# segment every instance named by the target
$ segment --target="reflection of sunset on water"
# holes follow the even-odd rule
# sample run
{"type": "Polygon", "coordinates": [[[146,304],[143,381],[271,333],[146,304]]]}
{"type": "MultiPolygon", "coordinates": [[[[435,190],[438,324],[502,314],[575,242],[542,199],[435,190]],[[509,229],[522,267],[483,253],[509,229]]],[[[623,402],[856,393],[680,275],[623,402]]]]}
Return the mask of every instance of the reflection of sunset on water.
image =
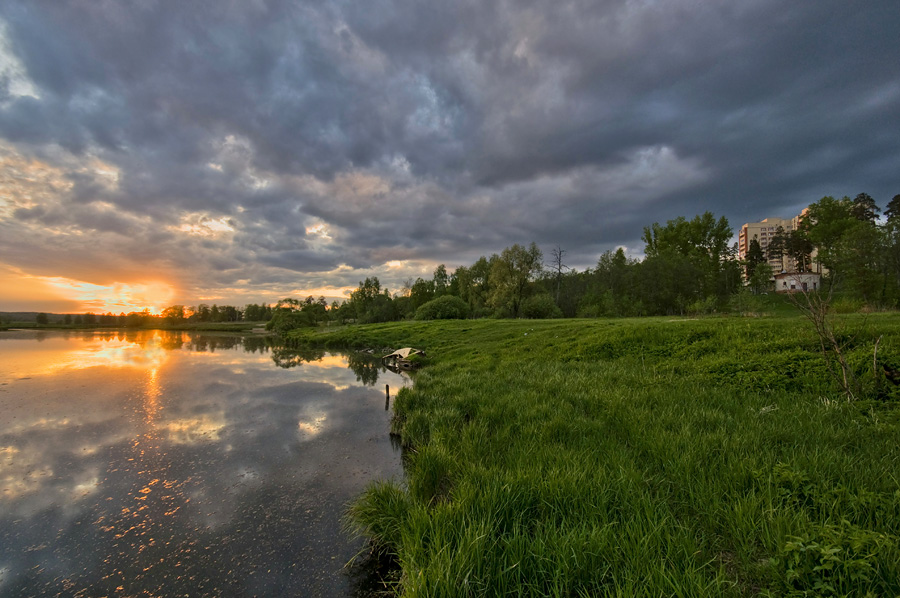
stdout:
{"type": "Polygon", "coordinates": [[[89,332],[7,331],[0,336],[0,536],[11,541],[0,547],[0,590],[18,595],[67,595],[88,587],[108,595],[190,595],[202,586],[211,595],[226,595],[249,579],[250,572],[260,572],[260,594],[309,595],[308,587],[341,588],[346,583],[339,569],[360,549],[341,536],[340,508],[371,480],[399,475],[401,462],[388,436],[390,414],[384,410],[383,390],[372,388],[379,376],[387,376],[392,386],[400,381],[367,355],[345,356],[280,347],[261,337],[162,331],[120,330],[89,332]],[[76,590],[54,585],[64,578],[76,590]],[[291,544],[282,560],[279,546],[291,544]]]}
{"type": "Polygon", "coordinates": [[[147,374],[147,379],[145,389],[145,401],[144,401],[147,423],[153,423],[160,407],[160,398],[162,393],[159,381],[159,372],[158,367],[152,367],[147,374]]]}
{"type": "Polygon", "coordinates": [[[84,336],[54,337],[32,347],[28,347],[8,357],[0,368],[0,373],[15,378],[56,374],[64,370],[75,370],[99,367],[120,369],[157,370],[169,359],[164,344],[174,342],[169,333],[157,331],[143,331],[139,333],[99,333],[91,335],[86,340],[84,336]]]}

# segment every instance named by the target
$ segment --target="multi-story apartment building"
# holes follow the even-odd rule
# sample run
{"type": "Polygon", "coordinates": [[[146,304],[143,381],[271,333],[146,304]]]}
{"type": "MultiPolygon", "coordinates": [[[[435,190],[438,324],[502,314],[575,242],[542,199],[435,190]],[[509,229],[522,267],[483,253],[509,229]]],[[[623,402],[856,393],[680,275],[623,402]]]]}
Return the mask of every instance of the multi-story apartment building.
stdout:
{"type": "MultiPolygon", "coordinates": [[[[801,221],[806,215],[809,208],[805,208],[801,213],[791,219],[773,218],[767,218],[759,222],[743,224],[738,235],[738,259],[746,259],[751,239],[756,238],[759,242],[763,252],[767,257],[774,274],[797,272],[798,268],[795,260],[787,256],[780,257],[776,256],[768,256],[768,247],[769,243],[776,233],[780,226],[786,235],[799,228],[801,221]]],[[[807,271],[822,273],[822,268],[816,259],[817,251],[814,249],[811,255],[811,262],[807,271]]]]}
{"type": "MultiPolygon", "coordinates": [[[[768,256],[767,250],[769,242],[775,235],[778,228],[783,228],[784,233],[789,233],[797,228],[799,224],[799,216],[792,219],[772,218],[766,218],[760,222],[746,223],[741,227],[738,236],[738,257],[742,260],[746,258],[751,240],[757,238],[764,254],[768,256]]],[[[774,273],[778,273],[795,269],[793,262],[790,258],[772,256],[768,261],[774,273]]]]}

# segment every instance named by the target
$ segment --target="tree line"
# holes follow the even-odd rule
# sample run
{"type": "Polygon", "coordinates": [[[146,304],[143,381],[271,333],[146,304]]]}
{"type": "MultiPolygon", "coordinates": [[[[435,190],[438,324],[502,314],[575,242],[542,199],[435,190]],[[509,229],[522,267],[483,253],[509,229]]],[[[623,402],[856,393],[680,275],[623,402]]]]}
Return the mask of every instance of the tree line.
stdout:
{"type": "Polygon", "coordinates": [[[565,249],[556,245],[547,261],[536,244],[512,246],[449,273],[444,265],[437,266],[431,279],[408,280],[395,294],[382,287],[377,277],[367,278],[336,311],[330,310],[328,316],[341,321],[378,322],[415,318],[468,317],[529,318],[676,315],[728,311],[738,294],[772,292],[774,272],[767,260],[789,258],[796,272],[807,272],[817,266],[823,275],[823,285],[848,300],[875,308],[896,308],[900,302],[900,194],[891,198],[881,219],[875,199],[863,192],[852,199],[827,196],[809,206],[795,231],[779,230],[764,253],[757,239],[752,240],[746,259],[738,260],[736,245],[731,244],[734,233],[726,218],[706,212],[691,219],[679,217],[662,224],[654,223],[643,229],[644,259],[629,258],[621,248],[602,253],[595,267],[580,271],[564,265],[565,249]]]}
{"type": "Polygon", "coordinates": [[[629,258],[622,248],[603,252],[594,267],[579,271],[565,265],[565,248],[553,246],[548,262],[537,244],[516,244],[450,272],[442,263],[429,278],[409,279],[393,293],[374,276],[362,280],[346,301],[328,303],[325,297],[285,298],[274,304],[249,304],[241,308],[228,305],[169,306],[158,317],[146,311],[117,315],[66,315],[65,325],[142,327],[164,324],[266,321],[268,328],[279,332],[331,322],[375,323],[409,319],[476,318],[539,318],[702,314],[728,310],[737,294],[771,292],[774,272],[768,261],[787,257],[799,273],[820,267],[825,287],[872,308],[896,308],[900,302],[900,195],[893,196],[879,219],[880,209],[872,197],[862,192],[854,198],[826,196],[809,206],[796,231],[777,230],[764,252],[758,239],[751,239],[745,260],[738,260],[736,245],[729,244],[735,233],[725,218],[706,212],[689,220],[681,216],[661,224],[655,222],[643,229],[644,259],[629,258]]]}
{"type": "Polygon", "coordinates": [[[36,315],[35,321],[38,325],[59,324],[79,328],[111,327],[122,328],[136,328],[189,323],[214,323],[247,321],[262,322],[270,320],[276,306],[264,304],[249,304],[241,308],[229,305],[201,304],[197,306],[172,305],[166,308],[159,315],[151,313],[148,308],[138,312],[114,314],[110,312],[99,314],[94,313],[51,315],[43,312],[36,315]]]}

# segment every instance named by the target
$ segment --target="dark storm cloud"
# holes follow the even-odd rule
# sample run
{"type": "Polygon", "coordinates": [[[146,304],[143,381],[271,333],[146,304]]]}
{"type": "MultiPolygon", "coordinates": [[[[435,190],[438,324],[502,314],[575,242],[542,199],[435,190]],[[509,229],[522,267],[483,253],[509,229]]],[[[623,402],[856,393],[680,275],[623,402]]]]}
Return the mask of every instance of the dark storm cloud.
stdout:
{"type": "Polygon", "coordinates": [[[377,0],[370,2],[141,3],[9,2],[0,9],[7,45],[35,93],[16,93],[15,78],[5,74],[0,107],[0,136],[15,152],[58,168],[61,185],[51,201],[13,204],[16,219],[38,226],[100,231],[119,260],[142,254],[159,267],[180,267],[199,289],[232,278],[311,286],[329,272],[336,287],[373,271],[400,280],[404,272],[382,270],[387,262],[464,264],[514,243],[564,244],[575,264],[590,265],[601,251],[621,244],[640,252],[640,228],[655,221],[712,210],[737,225],[769,216],[788,217],[825,194],[871,193],[882,206],[900,190],[900,43],[896,35],[900,14],[893,0],[851,4],[835,0],[787,5],[770,0],[730,3],[588,1],[423,3],[410,0],[377,0]],[[114,184],[80,163],[93,160],[116,172],[114,184]],[[154,227],[164,231],[151,251],[143,247],[154,227]]]}

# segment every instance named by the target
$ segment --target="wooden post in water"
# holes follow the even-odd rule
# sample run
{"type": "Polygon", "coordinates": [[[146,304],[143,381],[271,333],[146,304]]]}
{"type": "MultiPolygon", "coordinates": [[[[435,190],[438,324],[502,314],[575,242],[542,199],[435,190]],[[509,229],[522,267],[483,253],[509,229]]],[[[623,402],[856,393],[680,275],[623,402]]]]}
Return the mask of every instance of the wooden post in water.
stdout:
{"type": "Polygon", "coordinates": [[[390,400],[390,391],[389,386],[387,383],[385,386],[386,393],[386,397],[385,410],[386,412],[389,408],[390,400]]]}

